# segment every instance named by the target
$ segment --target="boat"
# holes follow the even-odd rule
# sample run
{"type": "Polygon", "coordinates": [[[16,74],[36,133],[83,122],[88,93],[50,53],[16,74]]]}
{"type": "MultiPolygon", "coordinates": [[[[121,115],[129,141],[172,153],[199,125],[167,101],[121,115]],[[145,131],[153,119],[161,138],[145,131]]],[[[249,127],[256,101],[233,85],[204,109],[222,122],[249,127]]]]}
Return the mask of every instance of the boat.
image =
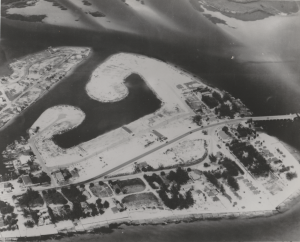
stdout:
{"type": "Polygon", "coordinates": [[[9,164],[4,166],[7,168],[11,168],[15,166],[13,164],[9,164]]]}
{"type": "Polygon", "coordinates": [[[12,165],[13,163],[13,161],[4,161],[3,163],[6,165],[12,165]]]}

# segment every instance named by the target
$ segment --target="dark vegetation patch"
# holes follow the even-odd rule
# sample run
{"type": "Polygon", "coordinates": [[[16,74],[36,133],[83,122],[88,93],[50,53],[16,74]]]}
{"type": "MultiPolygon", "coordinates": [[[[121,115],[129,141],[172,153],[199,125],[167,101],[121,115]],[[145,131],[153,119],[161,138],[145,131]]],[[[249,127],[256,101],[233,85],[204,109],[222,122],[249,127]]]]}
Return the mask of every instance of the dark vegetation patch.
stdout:
{"type": "Polygon", "coordinates": [[[52,5],[57,7],[61,9],[62,10],[67,10],[67,8],[59,3],[55,0],[45,0],[45,1],[53,3],[52,5]]]}
{"type": "Polygon", "coordinates": [[[244,172],[236,163],[236,162],[226,157],[225,157],[221,163],[226,169],[226,172],[228,176],[238,176],[240,172],[243,176],[244,172]]]}
{"type": "Polygon", "coordinates": [[[271,168],[269,164],[268,165],[266,160],[253,146],[237,140],[233,140],[230,144],[229,147],[231,151],[243,164],[252,174],[258,177],[262,176],[266,178],[271,170],[271,168]]]}
{"type": "Polygon", "coordinates": [[[149,207],[158,206],[159,204],[158,198],[152,193],[150,192],[146,193],[134,194],[126,196],[122,199],[122,203],[123,203],[130,207],[135,208],[140,206],[141,207],[149,207]]]}
{"type": "Polygon", "coordinates": [[[186,209],[193,205],[194,203],[194,201],[191,190],[188,190],[184,195],[184,196],[179,192],[180,190],[180,185],[178,184],[173,184],[170,189],[166,189],[163,187],[157,192],[165,205],[166,206],[171,209],[178,209],[176,208],[182,209],[186,209]],[[168,196],[169,193],[172,196],[168,196]]]}
{"type": "Polygon", "coordinates": [[[208,95],[204,95],[203,97],[202,95],[202,101],[211,109],[217,107],[219,105],[218,101],[214,98],[208,95]]]}
{"type": "Polygon", "coordinates": [[[51,183],[51,178],[46,174],[48,173],[43,172],[37,176],[33,176],[30,172],[29,175],[29,176],[33,184],[38,184],[51,183]]]}
{"type": "Polygon", "coordinates": [[[93,5],[89,2],[90,1],[84,0],[82,1],[84,5],[89,6],[93,5]]]}
{"type": "Polygon", "coordinates": [[[12,213],[14,211],[14,207],[12,206],[8,203],[4,202],[0,200],[0,210],[2,215],[7,215],[5,214],[12,213]]]}
{"type": "Polygon", "coordinates": [[[42,197],[41,196],[38,191],[35,191],[31,189],[28,189],[27,192],[17,198],[18,202],[20,206],[20,207],[24,208],[25,207],[29,208],[40,207],[44,205],[44,201],[42,197]]]}
{"type": "Polygon", "coordinates": [[[49,190],[47,191],[45,190],[41,193],[43,193],[43,196],[47,204],[67,204],[68,202],[62,195],[59,191],[58,193],[54,188],[53,190],[49,190]]]}
{"type": "Polygon", "coordinates": [[[94,11],[96,12],[90,12],[88,13],[94,17],[105,17],[106,15],[98,11],[94,11]]]}
{"type": "Polygon", "coordinates": [[[227,25],[226,21],[223,20],[219,18],[213,16],[209,14],[203,14],[205,17],[213,23],[216,24],[222,24],[227,25]]]}
{"type": "Polygon", "coordinates": [[[180,167],[179,166],[176,170],[176,172],[172,171],[171,170],[168,176],[167,175],[168,180],[176,182],[178,185],[182,185],[187,183],[190,178],[187,171],[184,169],[180,167]]]}
{"type": "Polygon", "coordinates": [[[150,176],[145,174],[144,177],[145,179],[153,189],[157,189],[161,188],[156,185],[157,183],[159,186],[163,186],[165,185],[163,181],[160,176],[155,173],[154,173],[150,176]]]}
{"type": "Polygon", "coordinates": [[[86,198],[82,193],[76,186],[72,185],[71,184],[70,188],[63,187],[61,190],[64,196],[70,201],[74,203],[77,202],[77,203],[86,201],[86,198]]]}
{"type": "Polygon", "coordinates": [[[17,20],[31,22],[42,22],[42,20],[48,16],[44,15],[35,15],[25,16],[18,14],[6,14],[1,16],[8,18],[6,19],[17,20]]]}

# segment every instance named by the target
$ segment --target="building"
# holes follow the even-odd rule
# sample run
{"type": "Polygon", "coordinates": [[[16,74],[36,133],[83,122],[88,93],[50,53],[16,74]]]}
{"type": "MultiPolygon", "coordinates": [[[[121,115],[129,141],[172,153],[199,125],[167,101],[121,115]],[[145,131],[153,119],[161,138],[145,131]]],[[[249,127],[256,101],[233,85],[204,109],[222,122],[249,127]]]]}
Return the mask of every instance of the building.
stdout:
{"type": "Polygon", "coordinates": [[[33,185],[32,181],[29,175],[22,175],[22,179],[24,186],[28,187],[33,185]]]}
{"type": "Polygon", "coordinates": [[[5,191],[6,192],[10,192],[12,190],[12,186],[11,183],[7,182],[3,182],[5,183],[0,183],[0,190],[1,192],[5,191]]]}
{"type": "Polygon", "coordinates": [[[63,174],[62,175],[61,171],[57,171],[53,173],[54,176],[58,182],[64,182],[65,180],[63,174]]]}
{"type": "Polygon", "coordinates": [[[21,155],[19,158],[19,160],[22,166],[27,164],[29,164],[27,163],[31,161],[31,157],[28,155],[21,155]]]}
{"type": "Polygon", "coordinates": [[[116,207],[112,207],[111,209],[114,214],[117,213],[118,213],[118,208],[116,207]]]}
{"type": "Polygon", "coordinates": [[[190,172],[189,175],[191,179],[195,181],[196,180],[202,179],[201,178],[201,176],[202,172],[198,170],[194,170],[190,172]]]}

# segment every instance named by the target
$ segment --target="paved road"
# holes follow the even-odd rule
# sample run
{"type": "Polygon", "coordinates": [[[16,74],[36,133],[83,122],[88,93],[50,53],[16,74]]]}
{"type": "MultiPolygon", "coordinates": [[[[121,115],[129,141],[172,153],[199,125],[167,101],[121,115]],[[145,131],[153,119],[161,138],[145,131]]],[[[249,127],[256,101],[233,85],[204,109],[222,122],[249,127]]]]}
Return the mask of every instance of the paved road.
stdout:
{"type": "MultiPolygon", "coordinates": [[[[96,176],[86,180],[78,183],[78,184],[83,183],[89,182],[103,177],[115,171],[136,161],[150,154],[171,144],[193,133],[203,130],[222,125],[238,123],[249,119],[256,120],[278,120],[289,119],[293,119],[298,116],[295,114],[291,114],[289,115],[268,116],[256,117],[247,117],[228,120],[212,124],[202,127],[198,127],[191,130],[171,140],[169,140],[162,144],[148,151],[129,160],[111,169],[96,176]]],[[[63,187],[65,186],[69,186],[69,183],[68,185],[58,186],[55,187],[57,188],[63,187]]],[[[37,154],[39,154],[36,149],[37,154]]]]}
{"type": "Polygon", "coordinates": [[[117,170],[146,156],[160,149],[177,141],[193,133],[213,127],[221,125],[231,124],[242,121],[247,120],[250,118],[253,120],[268,120],[289,119],[293,119],[298,116],[296,114],[293,114],[289,115],[282,115],[274,116],[254,117],[247,117],[229,120],[205,126],[206,127],[200,127],[196,128],[177,137],[173,139],[168,141],[168,142],[163,144],[144,153],[117,166],[95,177],[89,179],[84,182],[88,182],[105,176],[117,170]]]}

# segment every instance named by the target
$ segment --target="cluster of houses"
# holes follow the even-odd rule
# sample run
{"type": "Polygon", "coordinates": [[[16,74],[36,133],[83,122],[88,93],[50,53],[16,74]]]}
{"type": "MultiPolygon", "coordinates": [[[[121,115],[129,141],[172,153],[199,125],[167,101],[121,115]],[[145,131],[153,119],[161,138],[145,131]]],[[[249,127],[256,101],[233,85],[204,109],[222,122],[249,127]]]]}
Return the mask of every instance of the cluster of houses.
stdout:
{"type": "Polygon", "coordinates": [[[60,169],[53,172],[52,173],[52,174],[57,181],[59,185],[67,184],[69,179],[71,178],[75,178],[79,177],[79,172],[77,168],[75,167],[74,169],[70,170],[69,170],[66,168],[60,169]]]}
{"type": "Polygon", "coordinates": [[[4,183],[0,183],[0,193],[7,192],[11,192],[12,190],[12,184],[9,182],[2,182],[4,183]]]}
{"type": "Polygon", "coordinates": [[[112,198],[112,200],[115,206],[111,208],[112,212],[114,213],[123,212],[125,209],[126,211],[126,209],[123,204],[124,203],[122,203],[114,198],[112,198]]]}
{"type": "Polygon", "coordinates": [[[39,211],[37,215],[39,216],[38,225],[38,226],[49,225],[47,224],[52,224],[49,214],[47,210],[43,210],[45,211],[39,211]]]}

